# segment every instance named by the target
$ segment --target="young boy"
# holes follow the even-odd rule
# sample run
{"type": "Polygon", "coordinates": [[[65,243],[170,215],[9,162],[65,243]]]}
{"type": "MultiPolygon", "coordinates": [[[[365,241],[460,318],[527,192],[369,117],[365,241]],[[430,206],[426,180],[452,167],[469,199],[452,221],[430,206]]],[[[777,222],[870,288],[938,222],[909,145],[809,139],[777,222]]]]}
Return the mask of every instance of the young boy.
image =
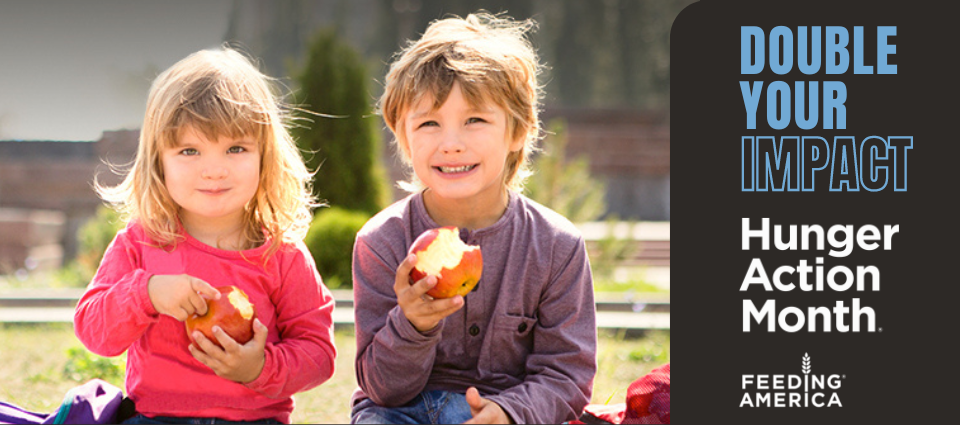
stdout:
{"type": "Polygon", "coordinates": [[[396,137],[401,155],[414,172],[406,186],[413,194],[375,215],[358,234],[354,252],[354,281],[357,345],[356,371],[360,388],[354,393],[352,419],[354,423],[558,423],[577,418],[590,399],[596,368],[596,333],[592,278],[583,238],[567,219],[519,194],[529,156],[539,138],[538,98],[538,57],[525,36],[535,23],[484,14],[434,21],[419,41],[409,44],[391,66],[380,105],[383,118],[396,137]],[[406,252],[422,231],[441,226],[457,226],[465,243],[481,246],[484,262],[482,277],[473,293],[446,299],[433,299],[425,294],[437,281],[432,276],[413,283],[408,276],[417,259],[406,252]]]}

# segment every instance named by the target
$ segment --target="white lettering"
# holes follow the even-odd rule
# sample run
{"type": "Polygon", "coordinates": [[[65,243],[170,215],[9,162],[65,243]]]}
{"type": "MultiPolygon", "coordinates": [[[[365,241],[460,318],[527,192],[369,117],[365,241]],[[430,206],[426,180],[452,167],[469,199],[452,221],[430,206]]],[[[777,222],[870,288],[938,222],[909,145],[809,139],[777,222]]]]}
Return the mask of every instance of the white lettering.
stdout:
{"type": "Polygon", "coordinates": [[[882,236],[877,226],[869,224],[858,227],[849,224],[830,226],[825,232],[821,225],[815,224],[807,224],[799,225],[800,238],[798,241],[798,225],[794,224],[783,225],[779,224],[772,225],[769,218],[761,218],[759,228],[751,228],[750,218],[744,217],[741,221],[741,249],[746,251],[751,249],[751,241],[755,239],[759,241],[761,250],[766,251],[770,250],[770,243],[773,238],[775,249],[781,251],[812,250],[825,250],[825,239],[830,248],[828,254],[833,257],[848,257],[856,246],[869,252],[878,249],[882,240],[884,250],[892,250],[892,237],[899,232],[899,225],[883,225],[882,236]]]}
{"type": "MultiPolygon", "coordinates": [[[[759,324],[763,323],[764,320],[773,316],[775,307],[775,302],[772,300],[767,300],[764,304],[761,310],[758,311],[751,300],[743,300],[743,315],[742,332],[750,332],[751,321],[750,323],[751,316],[759,324]]],[[[768,320],[768,332],[775,332],[775,325],[773,320],[768,320]]]]}
{"type": "Polygon", "coordinates": [[[852,328],[845,322],[847,317],[851,318],[853,332],[860,332],[862,320],[866,318],[866,332],[876,332],[876,313],[873,308],[861,305],[859,298],[852,298],[852,308],[847,306],[842,300],[838,300],[831,311],[826,307],[808,307],[806,311],[794,306],[787,306],[777,311],[776,301],[771,299],[764,302],[762,307],[758,309],[752,300],[746,299],[742,300],[742,332],[750,332],[754,322],[759,325],[766,323],[767,332],[775,332],[778,327],[785,332],[794,333],[800,331],[807,324],[807,331],[812,332],[822,331],[827,332],[837,331],[843,333],[849,332],[852,328]]]}
{"type": "Polygon", "coordinates": [[[741,389],[746,389],[748,385],[752,384],[754,381],[755,375],[742,375],[741,382],[741,389]]]}
{"type": "Polygon", "coordinates": [[[869,290],[875,292],[880,290],[880,270],[874,265],[856,266],[856,272],[845,265],[837,265],[825,269],[823,257],[815,257],[816,266],[810,266],[807,260],[801,259],[796,267],[785,265],[777,267],[769,278],[761,259],[753,258],[748,269],[743,278],[739,291],[744,292],[750,289],[750,285],[760,285],[766,293],[776,290],[783,292],[788,292],[798,289],[805,292],[816,291],[824,291],[825,286],[836,292],[844,292],[855,288],[859,292],[867,291],[867,281],[870,281],[869,290]],[[799,276],[798,280],[784,276],[799,276]],[[798,281],[795,285],[794,280],[798,281]]]}
{"type": "Polygon", "coordinates": [[[751,262],[750,266],[740,288],[741,292],[746,291],[751,284],[761,284],[764,288],[765,291],[772,291],[769,280],[763,267],[761,259],[754,258],[751,262]]]}
{"type": "Polygon", "coordinates": [[[741,246],[742,250],[750,250],[750,238],[757,237],[761,239],[761,250],[769,250],[769,218],[763,218],[761,221],[761,230],[750,230],[749,227],[750,218],[742,218],[742,239],[741,246]]]}
{"type": "Polygon", "coordinates": [[[828,403],[828,407],[835,405],[839,407],[843,407],[840,401],[839,396],[837,393],[832,393],[831,396],[830,400],[828,403]]]}
{"type": "Polygon", "coordinates": [[[750,396],[750,393],[744,393],[740,404],[739,407],[743,407],[746,405],[749,407],[754,407],[753,402],[750,396]]]}
{"type": "Polygon", "coordinates": [[[823,403],[817,400],[822,400],[824,395],[823,393],[814,393],[812,397],[811,398],[812,404],[816,407],[823,407],[823,403]]]}

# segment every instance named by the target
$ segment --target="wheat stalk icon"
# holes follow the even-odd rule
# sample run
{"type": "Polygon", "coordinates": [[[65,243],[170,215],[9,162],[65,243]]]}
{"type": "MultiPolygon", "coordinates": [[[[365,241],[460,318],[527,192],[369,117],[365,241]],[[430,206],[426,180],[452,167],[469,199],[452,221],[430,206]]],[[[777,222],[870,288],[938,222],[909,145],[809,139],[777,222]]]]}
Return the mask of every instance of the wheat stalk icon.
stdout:
{"type": "Polygon", "coordinates": [[[802,359],[802,370],[804,374],[809,374],[811,369],[811,363],[809,355],[805,353],[802,359]]]}

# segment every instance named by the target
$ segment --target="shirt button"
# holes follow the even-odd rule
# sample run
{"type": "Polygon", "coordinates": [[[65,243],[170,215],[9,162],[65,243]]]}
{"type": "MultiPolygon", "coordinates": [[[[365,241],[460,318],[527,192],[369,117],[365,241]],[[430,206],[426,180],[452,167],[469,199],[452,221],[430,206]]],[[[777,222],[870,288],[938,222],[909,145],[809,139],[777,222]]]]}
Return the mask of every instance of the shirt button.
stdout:
{"type": "Polygon", "coordinates": [[[480,330],[478,326],[475,324],[469,328],[469,334],[472,336],[476,336],[478,335],[480,330]]]}
{"type": "Polygon", "coordinates": [[[523,332],[527,329],[527,324],[525,323],[521,323],[518,327],[518,332],[522,333],[523,332]]]}

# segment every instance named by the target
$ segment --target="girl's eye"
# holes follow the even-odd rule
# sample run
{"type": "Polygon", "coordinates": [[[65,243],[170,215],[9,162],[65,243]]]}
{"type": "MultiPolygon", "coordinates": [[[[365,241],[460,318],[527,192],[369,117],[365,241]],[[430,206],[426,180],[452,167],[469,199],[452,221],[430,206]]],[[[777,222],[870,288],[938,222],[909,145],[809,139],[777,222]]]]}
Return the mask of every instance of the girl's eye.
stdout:
{"type": "Polygon", "coordinates": [[[467,124],[478,123],[482,123],[487,121],[482,118],[476,117],[472,117],[467,120],[467,124]]]}
{"type": "Polygon", "coordinates": [[[240,146],[233,146],[228,149],[228,153],[241,153],[246,151],[246,149],[244,147],[240,146]]]}
{"type": "Polygon", "coordinates": [[[423,123],[421,123],[418,127],[418,128],[427,127],[432,127],[439,126],[439,124],[435,121],[427,121],[423,123]]]}
{"type": "Polygon", "coordinates": [[[199,154],[197,150],[193,148],[186,148],[180,151],[181,156],[182,155],[189,156],[197,155],[199,154]]]}

